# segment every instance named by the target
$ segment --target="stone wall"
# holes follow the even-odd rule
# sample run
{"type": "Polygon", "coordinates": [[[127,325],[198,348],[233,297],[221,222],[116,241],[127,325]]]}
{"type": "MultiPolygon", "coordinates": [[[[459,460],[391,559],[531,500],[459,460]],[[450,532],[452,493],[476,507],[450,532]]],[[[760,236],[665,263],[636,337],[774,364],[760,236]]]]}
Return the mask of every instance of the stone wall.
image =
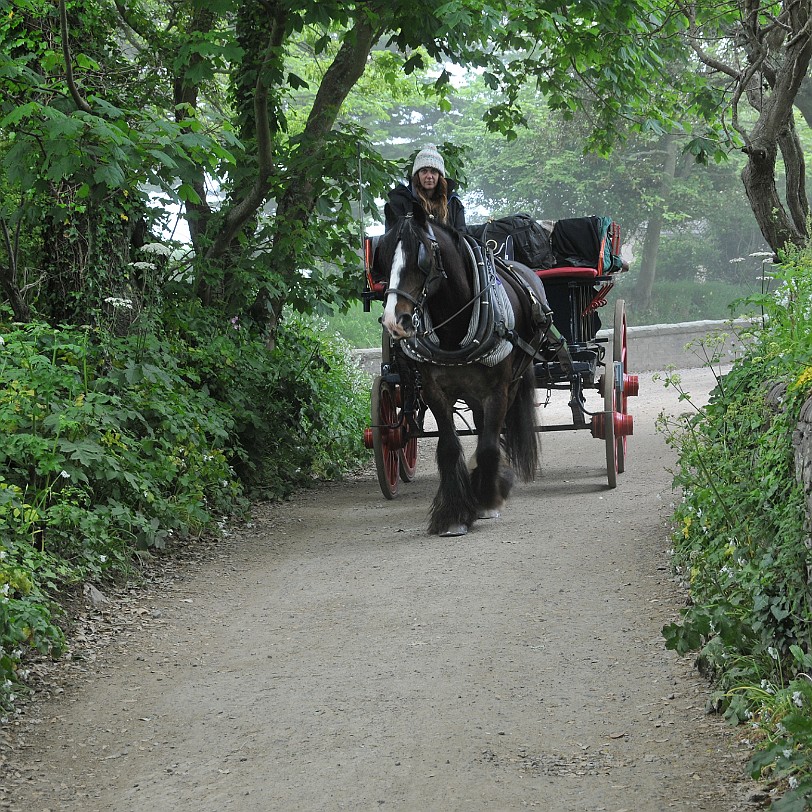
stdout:
{"type": "MultiPolygon", "coordinates": [[[[637,327],[629,325],[627,335],[630,373],[662,371],[669,367],[684,369],[704,366],[706,360],[697,347],[693,348],[686,346],[710,335],[730,334],[730,338],[725,343],[724,361],[732,361],[741,347],[734,333],[750,325],[749,320],[738,320],[732,323],[721,321],[704,321],[637,327]]],[[[380,369],[380,350],[376,348],[357,350],[359,362],[363,368],[374,374],[380,369]]],[[[613,330],[599,330],[598,337],[611,339],[613,330]]]]}

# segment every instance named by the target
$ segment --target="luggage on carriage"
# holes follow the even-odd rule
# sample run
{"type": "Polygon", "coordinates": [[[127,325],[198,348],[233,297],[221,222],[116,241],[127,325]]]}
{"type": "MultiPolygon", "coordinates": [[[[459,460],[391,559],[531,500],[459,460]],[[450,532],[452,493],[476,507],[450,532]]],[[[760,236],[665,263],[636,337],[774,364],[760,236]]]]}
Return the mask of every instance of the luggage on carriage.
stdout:
{"type": "Polygon", "coordinates": [[[517,261],[535,270],[552,267],[555,262],[549,231],[541,224],[526,213],[519,213],[496,219],[489,219],[486,223],[467,226],[467,233],[487,248],[491,249],[494,255],[508,261],[517,261]]]}

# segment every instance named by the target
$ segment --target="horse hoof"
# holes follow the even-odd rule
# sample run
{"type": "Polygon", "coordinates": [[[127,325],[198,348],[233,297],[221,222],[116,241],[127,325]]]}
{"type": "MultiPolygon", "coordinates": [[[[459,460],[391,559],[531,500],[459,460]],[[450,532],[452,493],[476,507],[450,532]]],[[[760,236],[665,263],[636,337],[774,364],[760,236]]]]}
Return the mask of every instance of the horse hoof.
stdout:
{"type": "Polygon", "coordinates": [[[478,517],[480,519],[497,519],[501,517],[501,513],[499,510],[494,508],[495,509],[484,509],[479,512],[478,517]]]}
{"type": "Polygon", "coordinates": [[[450,537],[461,536],[467,534],[468,530],[467,525],[463,524],[459,524],[450,526],[444,531],[438,534],[442,537],[450,537]]]}

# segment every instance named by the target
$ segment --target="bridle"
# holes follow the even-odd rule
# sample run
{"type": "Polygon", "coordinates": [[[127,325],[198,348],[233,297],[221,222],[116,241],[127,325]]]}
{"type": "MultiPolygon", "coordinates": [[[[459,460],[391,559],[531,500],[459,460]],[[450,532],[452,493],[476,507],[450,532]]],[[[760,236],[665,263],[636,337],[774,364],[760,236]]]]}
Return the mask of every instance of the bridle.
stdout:
{"type": "MultiPolygon", "coordinates": [[[[411,302],[415,308],[412,314],[412,323],[414,330],[418,333],[421,323],[425,322],[424,310],[427,299],[435,292],[442,279],[448,279],[443,263],[440,247],[433,230],[431,223],[427,223],[425,231],[429,244],[429,251],[421,238],[419,242],[417,265],[424,275],[424,281],[420,294],[416,297],[400,288],[387,287],[386,295],[392,293],[411,302]]],[[[420,334],[424,337],[433,333],[447,324],[471,306],[487,292],[487,287],[461,306],[458,310],[443,321],[420,334]]],[[[394,245],[401,244],[404,229],[408,226],[414,234],[413,216],[410,212],[400,223],[394,245]]]]}

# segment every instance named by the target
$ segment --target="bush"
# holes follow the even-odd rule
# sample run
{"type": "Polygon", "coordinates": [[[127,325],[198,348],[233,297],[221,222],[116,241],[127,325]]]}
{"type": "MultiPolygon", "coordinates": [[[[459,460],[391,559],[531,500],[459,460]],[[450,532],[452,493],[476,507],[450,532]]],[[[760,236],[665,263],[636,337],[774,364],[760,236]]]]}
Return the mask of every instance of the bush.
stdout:
{"type": "MultiPolygon", "coordinates": [[[[808,684],[812,674],[812,590],[809,583],[805,499],[802,487],[796,479],[792,438],[801,407],[812,392],[812,249],[786,255],[777,276],[781,285],[776,295],[754,297],[750,303],[765,310],[767,319],[746,344],[747,352],[718,383],[706,408],[676,422],[659,418],[670,444],[680,452],[674,483],[683,493],[673,517],[673,562],[690,595],[681,622],[664,628],[667,645],[681,653],[699,651],[701,667],[715,679],[714,703],[733,721],[753,723],[766,745],[753,761],[754,774],[770,773],[790,779],[790,790],[775,809],[802,809],[812,788],[812,697],[808,684]],[[783,384],[785,392],[777,403],[766,397],[775,384],[783,384]]],[[[665,385],[680,387],[679,379],[671,375],[665,385]]],[[[682,399],[690,401],[689,395],[680,389],[682,399]]]]}
{"type": "Polygon", "coordinates": [[[327,334],[324,323],[289,315],[272,350],[246,330],[212,312],[187,306],[165,312],[164,327],[121,338],[91,328],[54,328],[41,324],[0,326],[0,694],[0,707],[10,708],[26,670],[21,666],[29,650],[59,655],[65,640],[58,624],[61,591],[85,581],[100,581],[130,573],[133,557],[164,548],[170,538],[180,541],[218,530],[223,519],[246,508],[245,486],[276,499],[315,479],[337,477],[368,458],[362,439],[368,401],[368,381],[350,358],[346,345],[327,334]]]}

